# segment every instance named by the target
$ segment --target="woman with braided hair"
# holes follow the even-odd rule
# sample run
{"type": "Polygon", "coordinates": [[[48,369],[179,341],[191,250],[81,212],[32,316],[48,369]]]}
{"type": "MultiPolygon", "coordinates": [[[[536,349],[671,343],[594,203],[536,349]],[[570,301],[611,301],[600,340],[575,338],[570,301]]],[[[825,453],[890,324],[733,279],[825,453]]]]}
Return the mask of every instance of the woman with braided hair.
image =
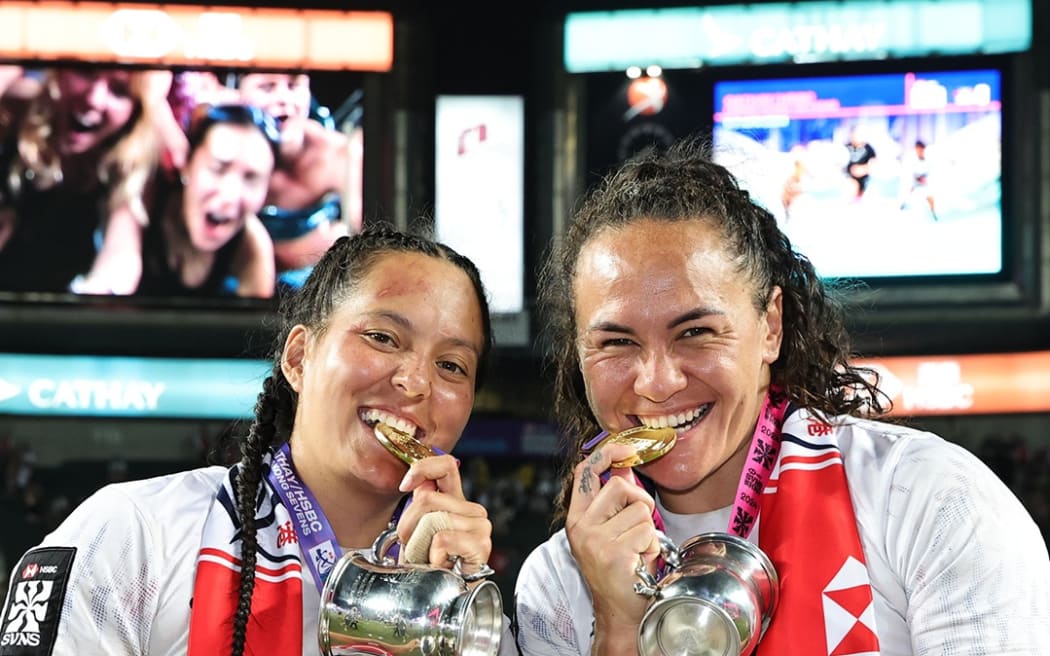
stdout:
{"type": "MultiPolygon", "coordinates": [[[[450,454],[467,422],[492,342],[486,295],[476,268],[469,260],[441,244],[375,224],[356,236],[341,238],[326,252],[301,290],[283,300],[273,370],[263,383],[249,432],[240,442],[241,461],[231,468],[209,467],[148,480],[107,486],[85,501],[66,521],[18,563],[3,618],[3,654],[262,654],[281,656],[317,654],[320,593],[325,576],[342,551],[369,548],[392,521],[404,546],[428,513],[443,511],[444,520],[422,555],[431,566],[449,568],[457,561],[466,580],[484,569],[491,550],[491,524],[483,507],[464,498],[456,459],[450,454]],[[416,437],[437,452],[407,467],[378,441],[374,432],[379,422],[416,437]]],[[[512,638],[500,646],[513,653],[512,638]]]]}
{"type": "Polygon", "coordinates": [[[775,656],[892,656],[944,654],[1037,656],[1050,646],[1050,558],[1037,526],[1012,492],[977,457],[937,436],[875,418],[889,405],[872,372],[854,367],[840,308],[807,259],[795,252],[771,214],[752,200],[727,170],[713,162],[703,141],[689,139],[662,152],[650,151],[623,165],[588,195],[540,274],[540,298],[551,337],[556,412],[568,443],[562,490],[555,509],[561,528],[527,557],[517,578],[514,604],[518,647],[525,656],[715,654],[775,656]],[[702,607],[691,602],[648,617],[653,587],[675,564],[673,547],[706,533],[718,533],[718,544],[755,545],[779,574],[778,597],[766,592],[768,629],[743,612],[744,592],[702,607]],[[669,448],[648,448],[641,463],[631,444],[605,439],[642,426],[666,435],[669,448]],[[694,627],[715,627],[724,616],[723,649],[694,627]]]}

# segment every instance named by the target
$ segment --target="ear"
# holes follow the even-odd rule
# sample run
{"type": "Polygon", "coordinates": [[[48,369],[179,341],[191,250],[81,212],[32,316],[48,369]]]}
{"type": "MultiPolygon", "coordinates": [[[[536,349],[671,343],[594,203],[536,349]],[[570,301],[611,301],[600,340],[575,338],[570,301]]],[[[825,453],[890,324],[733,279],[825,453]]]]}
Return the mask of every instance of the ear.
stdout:
{"type": "Polygon", "coordinates": [[[286,340],[281,357],[281,369],[290,386],[297,394],[301,392],[309,335],[305,326],[299,324],[292,328],[286,340]]]}
{"type": "Polygon", "coordinates": [[[764,340],[763,361],[767,364],[771,364],[778,359],[783,337],[783,313],[782,304],[783,298],[782,289],[778,286],[774,286],[771,292],[769,301],[765,311],[764,318],[766,331],[764,340]]]}

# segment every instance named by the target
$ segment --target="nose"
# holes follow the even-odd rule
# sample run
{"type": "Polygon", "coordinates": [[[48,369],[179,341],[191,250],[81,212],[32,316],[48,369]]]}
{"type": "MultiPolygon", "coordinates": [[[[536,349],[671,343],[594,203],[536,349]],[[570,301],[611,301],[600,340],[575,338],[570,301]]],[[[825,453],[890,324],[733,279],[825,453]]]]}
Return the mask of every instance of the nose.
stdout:
{"type": "Polygon", "coordinates": [[[428,366],[423,358],[410,355],[405,355],[394,374],[392,381],[397,388],[403,391],[406,396],[417,398],[425,398],[430,395],[431,385],[428,366]]]}
{"type": "Polygon", "coordinates": [[[89,89],[85,97],[89,105],[94,108],[101,109],[106,106],[110,98],[108,83],[104,78],[98,78],[93,80],[89,89]]]}
{"type": "Polygon", "coordinates": [[[240,210],[243,202],[244,194],[244,186],[243,182],[239,176],[232,173],[228,173],[220,178],[218,184],[216,194],[219,206],[223,213],[236,214],[240,214],[240,210]]]}
{"type": "Polygon", "coordinates": [[[634,384],[635,393],[653,402],[664,402],[687,386],[687,378],[681,367],[672,353],[661,350],[647,352],[640,357],[637,368],[634,384]]]}

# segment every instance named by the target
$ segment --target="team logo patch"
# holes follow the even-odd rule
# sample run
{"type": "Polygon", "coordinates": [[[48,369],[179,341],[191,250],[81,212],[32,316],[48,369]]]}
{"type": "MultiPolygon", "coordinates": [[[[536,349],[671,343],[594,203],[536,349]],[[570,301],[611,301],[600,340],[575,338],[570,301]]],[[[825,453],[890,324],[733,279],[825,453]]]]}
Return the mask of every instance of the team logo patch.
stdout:
{"type": "Polygon", "coordinates": [[[48,656],[52,653],[69,575],[76,550],[74,547],[47,547],[32,550],[25,554],[15,569],[0,622],[0,656],[22,656],[30,654],[48,656]]]}

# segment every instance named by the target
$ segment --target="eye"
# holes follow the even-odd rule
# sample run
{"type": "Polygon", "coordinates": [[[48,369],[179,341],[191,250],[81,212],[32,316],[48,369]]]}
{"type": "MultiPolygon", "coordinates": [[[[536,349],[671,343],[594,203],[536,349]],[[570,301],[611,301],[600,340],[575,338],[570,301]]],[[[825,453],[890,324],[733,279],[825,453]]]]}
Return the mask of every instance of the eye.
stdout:
{"type": "Polygon", "coordinates": [[[635,344],[634,340],[626,337],[617,337],[603,340],[600,342],[601,348],[611,348],[631,346],[635,344]]]}
{"type": "Polygon", "coordinates": [[[460,375],[465,376],[469,375],[467,369],[463,366],[456,362],[447,360],[442,360],[437,363],[439,368],[460,375]]]}
{"type": "Polygon", "coordinates": [[[710,334],[714,331],[710,328],[702,326],[694,326],[696,327],[691,327],[683,331],[682,337],[695,337],[710,334]]]}
{"type": "Polygon", "coordinates": [[[395,346],[396,344],[394,337],[387,333],[379,331],[369,331],[365,333],[366,338],[378,344],[388,346],[395,346]]]}

